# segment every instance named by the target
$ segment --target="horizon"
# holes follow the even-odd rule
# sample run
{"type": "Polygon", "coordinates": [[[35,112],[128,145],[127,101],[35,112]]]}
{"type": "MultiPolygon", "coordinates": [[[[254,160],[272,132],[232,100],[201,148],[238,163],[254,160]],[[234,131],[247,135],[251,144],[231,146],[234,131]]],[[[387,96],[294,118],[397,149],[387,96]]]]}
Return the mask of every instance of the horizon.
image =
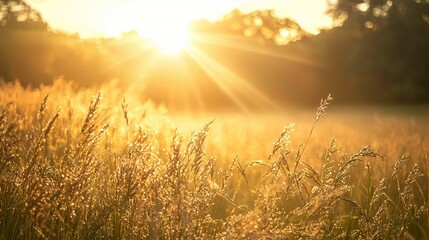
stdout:
{"type": "Polygon", "coordinates": [[[28,4],[36,9],[53,29],[62,31],[72,34],[78,34],[81,38],[118,37],[123,33],[135,30],[144,38],[158,37],[171,29],[186,29],[191,22],[203,19],[216,22],[236,8],[245,13],[258,10],[273,10],[276,16],[289,18],[298,22],[304,30],[312,34],[317,34],[322,29],[332,27],[332,19],[326,13],[328,7],[327,2],[318,0],[303,1],[293,0],[283,1],[277,0],[263,1],[248,1],[240,0],[216,2],[216,4],[209,0],[199,1],[191,0],[183,1],[179,3],[165,1],[167,0],[153,2],[128,0],[124,2],[116,0],[86,2],[81,0],[77,1],[61,0],[27,0],[28,4]],[[206,6],[211,3],[210,9],[206,6]]]}

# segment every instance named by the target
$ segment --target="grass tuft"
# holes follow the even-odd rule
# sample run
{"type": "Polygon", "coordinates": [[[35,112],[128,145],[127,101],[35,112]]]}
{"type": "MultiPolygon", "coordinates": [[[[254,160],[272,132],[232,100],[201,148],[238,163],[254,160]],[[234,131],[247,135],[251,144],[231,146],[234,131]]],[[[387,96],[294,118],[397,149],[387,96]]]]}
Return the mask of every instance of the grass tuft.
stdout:
{"type": "Polygon", "coordinates": [[[111,94],[104,100],[100,92],[91,99],[91,92],[77,93],[70,89],[61,90],[67,96],[44,93],[56,91],[59,86],[45,89],[29,90],[13,84],[0,91],[0,101],[0,239],[392,239],[424,239],[429,237],[428,204],[428,180],[427,153],[424,146],[421,160],[416,152],[402,153],[396,163],[368,145],[360,148],[352,145],[356,153],[351,155],[343,153],[344,146],[336,139],[325,141],[328,137],[315,134],[333,97],[322,99],[307,133],[301,136],[302,144],[295,145],[295,125],[285,126],[265,158],[238,157],[251,150],[248,145],[244,152],[231,153],[232,159],[219,159],[211,154],[235,147],[239,140],[227,145],[227,138],[213,150],[216,137],[222,134],[217,127],[220,121],[212,120],[189,134],[183,134],[165,118],[164,111],[149,104],[139,103],[111,94]],[[30,99],[38,99],[39,105],[21,100],[23,95],[30,99]]]}

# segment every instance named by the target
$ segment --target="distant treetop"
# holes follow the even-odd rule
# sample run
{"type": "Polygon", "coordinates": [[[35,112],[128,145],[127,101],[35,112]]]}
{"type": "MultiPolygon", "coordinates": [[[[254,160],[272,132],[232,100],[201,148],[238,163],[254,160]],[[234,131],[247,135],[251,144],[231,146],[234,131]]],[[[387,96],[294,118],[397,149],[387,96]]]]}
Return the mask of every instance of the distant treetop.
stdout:
{"type": "Polygon", "coordinates": [[[44,31],[48,30],[48,25],[43,19],[40,13],[34,9],[22,0],[0,0],[0,28],[4,28],[18,30],[35,30],[44,31]]]}
{"type": "Polygon", "coordinates": [[[297,22],[289,18],[280,18],[274,15],[274,10],[260,10],[247,13],[243,13],[237,9],[226,15],[223,19],[213,23],[203,20],[204,21],[195,22],[193,26],[197,31],[216,33],[223,33],[254,38],[264,43],[269,42],[279,45],[284,45],[292,41],[296,41],[310,34],[303,30],[297,22]]]}

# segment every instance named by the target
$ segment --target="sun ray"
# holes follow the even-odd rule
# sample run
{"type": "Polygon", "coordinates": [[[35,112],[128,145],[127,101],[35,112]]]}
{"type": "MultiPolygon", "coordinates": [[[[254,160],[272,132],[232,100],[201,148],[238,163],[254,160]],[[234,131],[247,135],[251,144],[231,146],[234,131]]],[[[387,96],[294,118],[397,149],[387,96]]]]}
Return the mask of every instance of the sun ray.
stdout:
{"type": "Polygon", "coordinates": [[[130,75],[127,79],[133,80],[131,82],[127,82],[128,88],[137,90],[141,92],[147,92],[148,78],[151,74],[155,68],[155,67],[159,62],[159,58],[156,54],[152,58],[148,59],[145,60],[147,61],[142,62],[141,61],[137,68],[137,66],[127,68],[130,70],[126,73],[130,75]]]}
{"type": "Polygon", "coordinates": [[[186,85],[188,88],[188,94],[192,96],[192,99],[186,103],[186,106],[189,113],[201,111],[203,112],[206,110],[202,95],[200,91],[195,83],[196,80],[191,71],[188,64],[184,61],[180,61],[180,67],[182,76],[185,80],[187,84],[186,85]]]}
{"type": "Polygon", "coordinates": [[[149,45],[148,43],[139,37],[137,39],[133,39],[129,40],[125,39],[121,39],[120,43],[115,42],[115,44],[107,44],[109,49],[119,49],[119,55],[118,53],[119,58],[114,60],[109,66],[109,68],[114,68],[134,61],[137,59],[141,59],[142,56],[145,56],[145,59],[149,59],[143,66],[147,65],[151,65],[156,59],[153,49],[149,45]]]}
{"type": "Polygon", "coordinates": [[[220,89],[241,109],[245,111],[249,111],[251,107],[257,107],[262,108],[269,107],[278,109],[279,107],[267,97],[250,84],[234,73],[229,69],[218,62],[194,46],[190,46],[188,50],[189,54],[195,61],[211,78],[220,89]]]}
{"type": "Polygon", "coordinates": [[[290,52],[284,52],[279,46],[275,46],[276,50],[266,45],[261,45],[258,41],[254,39],[250,39],[243,36],[234,36],[229,34],[211,33],[205,33],[203,34],[193,34],[192,41],[204,43],[233,48],[241,50],[255,53],[282,59],[315,67],[320,67],[314,59],[310,56],[306,56],[302,50],[298,53],[290,52]]]}
{"type": "Polygon", "coordinates": [[[177,73],[175,79],[171,79],[172,82],[171,87],[174,88],[177,94],[173,94],[169,95],[169,103],[175,103],[179,100],[182,101],[178,104],[181,104],[181,112],[185,112],[192,113],[203,111],[205,110],[204,102],[201,93],[196,84],[196,80],[193,75],[188,63],[184,58],[186,56],[181,56],[175,59],[175,69],[177,73]]]}
{"type": "Polygon", "coordinates": [[[201,53],[198,49],[191,47],[188,51],[190,55],[195,61],[209,76],[218,86],[240,109],[248,112],[250,110],[249,109],[246,105],[227,85],[222,79],[224,78],[220,72],[214,69],[213,65],[217,66],[216,65],[212,59],[201,53]]]}

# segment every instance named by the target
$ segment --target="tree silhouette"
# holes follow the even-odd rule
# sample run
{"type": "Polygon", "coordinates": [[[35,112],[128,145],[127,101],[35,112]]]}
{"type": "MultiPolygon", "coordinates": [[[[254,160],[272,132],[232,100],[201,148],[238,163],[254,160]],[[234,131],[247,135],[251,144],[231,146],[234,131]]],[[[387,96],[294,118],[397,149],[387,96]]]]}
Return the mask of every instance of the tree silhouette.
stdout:
{"type": "Polygon", "coordinates": [[[42,18],[40,13],[29,6],[28,4],[21,0],[0,0],[0,27],[4,28],[13,29],[20,29],[43,30],[47,30],[48,26],[46,22],[42,18]]]}
{"type": "Polygon", "coordinates": [[[296,41],[310,34],[303,30],[297,22],[289,18],[280,18],[275,16],[273,10],[260,10],[247,13],[243,13],[237,9],[229,13],[222,20],[212,23],[205,20],[193,23],[194,31],[200,32],[223,33],[254,38],[263,43],[272,43],[280,45],[284,45],[291,41],[296,41]]]}
{"type": "Polygon", "coordinates": [[[87,85],[96,84],[114,77],[112,71],[106,70],[109,59],[107,56],[106,50],[94,42],[84,41],[76,35],[65,34],[58,31],[54,32],[50,30],[48,25],[43,19],[40,13],[34,9],[22,0],[0,0],[0,79],[9,82],[18,80],[24,85],[50,84],[55,78],[62,77],[72,80],[81,85],[87,85]]]}
{"type": "Polygon", "coordinates": [[[330,74],[336,78],[335,82],[342,82],[350,88],[362,92],[366,92],[370,99],[378,101],[405,101],[410,102],[425,101],[429,99],[424,89],[429,89],[429,71],[426,65],[429,53],[429,1],[425,0],[338,0],[335,4],[331,4],[329,12],[333,17],[338,28],[326,32],[319,37],[325,41],[322,45],[326,47],[325,51],[336,56],[324,56],[323,60],[329,64],[331,69],[335,70],[336,74],[330,74]]]}
{"type": "Polygon", "coordinates": [[[339,0],[335,3],[331,3],[328,11],[335,20],[337,24],[343,24],[348,27],[366,28],[374,30],[393,25],[397,26],[402,24],[411,27],[425,28],[428,29],[429,17],[429,1],[425,0],[339,0]]]}

